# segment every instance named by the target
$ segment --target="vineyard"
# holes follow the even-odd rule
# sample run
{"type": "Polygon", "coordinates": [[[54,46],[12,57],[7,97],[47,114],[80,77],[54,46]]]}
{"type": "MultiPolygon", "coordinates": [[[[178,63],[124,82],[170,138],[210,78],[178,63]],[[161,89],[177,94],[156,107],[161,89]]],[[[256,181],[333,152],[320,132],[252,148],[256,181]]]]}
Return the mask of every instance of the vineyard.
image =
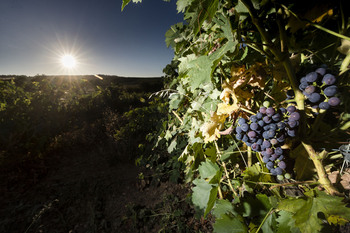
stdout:
{"type": "MultiPolygon", "coordinates": [[[[184,21],[172,26],[165,34],[166,45],[174,50],[174,58],[164,69],[164,78],[146,81],[105,76],[55,77],[40,75],[33,77],[3,77],[0,81],[0,178],[1,232],[240,232],[287,233],[350,232],[350,166],[350,32],[350,16],[344,0],[334,1],[228,0],[177,0],[177,9],[184,17],[184,21]]],[[[130,4],[139,3],[143,0],[122,0],[122,10],[130,4]]]]}

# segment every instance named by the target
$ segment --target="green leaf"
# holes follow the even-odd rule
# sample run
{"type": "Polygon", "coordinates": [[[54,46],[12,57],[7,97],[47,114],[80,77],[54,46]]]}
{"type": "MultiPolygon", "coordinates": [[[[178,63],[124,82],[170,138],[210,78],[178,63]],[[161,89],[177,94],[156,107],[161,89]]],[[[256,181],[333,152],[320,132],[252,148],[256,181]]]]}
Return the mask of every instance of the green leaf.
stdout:
{"type": "Polygon", "coordinates": [[[227,214],[231,214],[236,215],[237,213],[235,211],[231,202],[227,200],[223,199],[218,199],[215,204],[215,206],[212,213],[217,218],[222,218],[223,215],[227,214]]]}
{"type": "Polygon", "coordinates": [[[287,211],[292,213],[295,221],[295,225],[299,228],[302,233],[311,233],[321,231],[323,222],[319,217],[319,213],[322,213],[324,215],[325,219],[334,224],[333,220],[335,216],[345,220],[350,221],[350,210],[342,201],[341,197],[332,196],[328,195],[321,191],[315,190],[317,196],[303,199],[297,199],[295,198],[282,200],[279,205],[279,209],[287,211]]]}
{"type": "Polygon", "coordinates": [[[169,30],[165,33],[165,41],[168,48],[170,46],[175,49],[176,44],[175,41],[177,38],[181,37],[181,30],[183,27],[183,23],[178,23],[176,24],[171,26],[169,30]]]}
{"type": "Polygon", "coordinates": [[[247,226],[243,223],[244,221],[242,217],[241,216],[237,216],[233,217],[225,214],[221,218],[217,219],[216,220],[213,226],[214,228],[214,232],[221,233],[244,233],[248,232],[247,226]]]}
{"type": "Polygon", "coordinates": [[[217,164],[212,162],[209,160],[205,161],[207,162],[202,162],[198,169],[200,174],[203,179],[207,179],[208,178],[210,179],[216,175],[217,171],[219,171],[219,168],[217,164]]]}
{"type": "Polygon", "coordinates": [[[192,197],[192,203],[201,209],[204,210],[204,217],[211,210],[215,203],[217,196],[218,186],[209,184],[209,183],[202,179],[197,179],[192,182],[196,185],[192,190],[193,192],[192,197]]]}
{"type": "MultiPolygon", "coordinates": [[[[125,7],[125,6],[129,4],[131,0],[127,0],[123,0],[121,10],[123,11],[125,7]]],[[[142,0],[132,0],[135,4],[136,3],[142,2],[142,0]]]]}
{"type": "Polygon", "coordinates": [[[248,180],[258,182],[271,182],[271,175],[263,173],[261,172],[268,172],[267,168],[265,166],[263,167],[258,163],[256,163],[251,166],[252,167],[247,167],[245,171],[241,174],[244,178],[244,180],[248,180]]]}
{"type": "Polygon", "coordinates": [[[300,233],[300,230],[296,227],[295,226],[295,222],[293,218],[292,220],[292,213],[282,210],[278,212],[278,216],[276,220],[278,224],[277,232],[275,233],[300,233]]]}
{"type": "Polygon", "coordinates": [[[277,225],[276,218],[276,214],[274,213],[269,212],[269,216],[266,219],[261,228],[262,232],[265,233],[275,233],[276,231],[277,225]]]}
{"type": "Polygon", "coordinates": [[[174,151],[173,150],[176,148],[177,142],[177,138],[175,137],[172,141],[167,150],[169,154],[170,153],[174,151]]]}
{"type": "Polygon", "coordinates": [[[295,158],[295,165],[294,165],[296,173],[296,179],[299,180],[305,180],[310,179],[315,175],[316,171],[314,165],[312,161],[309,157],[307,152],[302,144],[301,144],[296,148],[290,152],[290,157],[295,158]]]}
{"type": "Polygon", "coordinates": [[[178,13],[183,12],[184,12],[186,7],[190,6],[193,1],[194,0],[178,0],[176,4],[177,5],[177,9],[178,13]]]}

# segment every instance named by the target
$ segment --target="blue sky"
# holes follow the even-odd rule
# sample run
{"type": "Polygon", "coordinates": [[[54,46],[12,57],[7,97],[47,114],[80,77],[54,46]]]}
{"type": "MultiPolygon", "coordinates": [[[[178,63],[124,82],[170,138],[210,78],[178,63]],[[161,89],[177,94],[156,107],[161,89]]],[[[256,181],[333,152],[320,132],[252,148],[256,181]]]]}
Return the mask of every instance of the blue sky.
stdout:
{"type": "Polygon", "coordinates": [[[53,75],[60,74],[106,74],[124,76],[150,77],[162,75],[162,70],[171,60],[173,56],[173,50],[166,47],[164,34],[173,24],[182,21],[182,15],[177,13],[176,6],[176,1],[166,2],[159,0],[145,0],[141,3],[135,4],[131,3],[121,12],[122,0],[0,0],[0,74],[32,75],[41,74],[53,75]],[[77,60],[77,66],[70,70],[63,68],[59,58],[66,53],[71,53],[77,60]]]}

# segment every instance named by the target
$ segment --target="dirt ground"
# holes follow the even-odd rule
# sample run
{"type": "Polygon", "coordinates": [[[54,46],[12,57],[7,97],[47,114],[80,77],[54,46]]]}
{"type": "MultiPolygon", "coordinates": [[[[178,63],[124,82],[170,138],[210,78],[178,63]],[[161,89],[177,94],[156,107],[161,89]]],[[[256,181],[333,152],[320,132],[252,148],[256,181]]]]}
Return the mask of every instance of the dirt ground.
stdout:
{"type": "MultiPolygon", "coordinates": [[[[26,164],[26,169],[19,168],[20,172],[1,173],[0,182],[1,197],[0,202],[0,232],[17,233],[49,232],[54,233],[58,232],[81,233],[97,232],[101,233],[108,232],[156,232],[161,231],[176,232],[176,221],[173,221],[174,230],[161,228],[170,226],[159,222],[159,218],[149,216],[163,216],[167,214],[171,215],[178,210],[165,207],[166,198],[172,197],[171,202],[176,202],[178,208],[190,212],[190,218],[185,217],[186,226],[186,232],[196,231],[201,227],[203,231],[211,232],[211,228],[206,226],[208,222],[193,219],[194,214],[186,200],[189,189],[183,186],[165,182],[152,187],[147,179],[142,180],[138,178],[141,173],[145,175],[146,171],[134,165],[132,161],[115,160],[112,154],[100,150],[78,149],[72,149],[55,155],[55,159],[33,164],[26,164]],[[166,208],[169,213],[164,213],[166,208]]],[[[187,214],[189,213],[182,213],[183,218],[187,214]]]]}

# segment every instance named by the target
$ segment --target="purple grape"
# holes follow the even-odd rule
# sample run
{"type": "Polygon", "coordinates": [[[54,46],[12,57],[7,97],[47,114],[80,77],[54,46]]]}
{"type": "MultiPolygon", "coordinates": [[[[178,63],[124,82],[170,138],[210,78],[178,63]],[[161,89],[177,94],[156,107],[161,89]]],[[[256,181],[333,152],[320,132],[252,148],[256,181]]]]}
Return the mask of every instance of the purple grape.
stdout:
{"type": "Polygon", "coordinates": [[[265,123],[263,120],[259,120],[258,123],[258,124],[260,127],[264,127],[265,123]]]}
{"type": "Polygon", "coordinates": [[[260,145],[256,143],[253,143],[251,146],[252,150],[255,151],[259,151],[260,149],[260,145]]]}
{"type": "Polygon", "coordinates": [[[322,76],[325,75],[326,71],[326,69],[322,67],[315,70],[317,71],[314,71],[322,76]]]}
{"type": "Polygon", "coordinates": [[[315,86],[311,85],[310,85],[306,87],[303,93],[306,93],[303,95],[310,95],[315,92],[316,88],[315,86]]]}
{"type": "Polygon", "coordinates": [[[263,117],[263,121],[267,124],[271,123],[272,119],[268,116],[264,116],[266,117],[263,117]]]}
{"type": "Polygon", "coordinates": [[[280,169],[285,169],[286,167],[286,165],[284,161],[280,161],[278,164],[278,167],[282,168],[280,169]]]}
{"type": "Polygon", "coordinates": [[[286,125],[285,123],[280,121],[280,122],[277,123],[278,130],[279,129],[283,129],[287,126],[286,125]]]}
{"type": "Polygon", "coordinates": [[[274,108],[270,107],[266,109],[266,115],[270,117],[275,114],[275,112],[274,108]]]}
{"type": "Polygon", "coordinates": [[[270,140],[270,141],[272,145],[276,145],[278,143],[277,139],[274,138],[270,140]]]}
{"type": "Polygon", "coordinates": [[[277,113],[272,116],[272,120],[277,122],[281,120],[281,115],[278,113],[277,113]]]}
{"type": "Polygon", "coordinates": [[[270,148],[271,147],[271,143],[269,141],[265,140],[264,140],[262,144],[265,148],[270,148]]]}
{"type": "Polygon", "coordinates": [[[265,114],[266,112],[266,107],[261,107],[259,110],[260,113],[265,114]]]}
{"type": "Polygon", "coordinates": [[[270,161],[275,161],[278,157],[278,155],[274,154],[273,153],[270,157],[270,161]]]}
{"type": "Polygon", "coordinates": [[[318,105],[320,109],[325,109],[325,110],[330,108],[330,106],[328,102],[322,102],[318,105]]]}
{"type": "Polygon", "coordinates": [[[303,77],[300,79],[300,83],[307,83],[306,77],[303,77]]]}
{"type": "Polygon", "coordinates": [[[276,175],[282,175],[283,174],[283,170],[279,167],[278,167],[274,169],[274,173],[276,173],[276,175]]]}
{"type": "Polygon", "coordinates": [[[272,123],[268,125],[270,130],[276,130],[277,128],[277,124],[273,123],[272,123]]]}
{"type": "Polygon", "coordinates": [[[271,130],[271,129],[267,131],[266,130],[268,138],[270,139],[274,137],[275,135],[275,130],[271,130]]]}
{"type": "Polygon", "coordinates": [[[322,84],[323,83],[327,85],[331,85],[335,83],[336,81],[336,79],[334,75],[330,74],[326,74],[326,76],[325,74],[322,80],[322,84]]]}
{"type": "Polygon", "coordinates": [[[266,162],[266,167],[270,170],[274,167],[274,163],[270,161],[267,163],[266,162]]]}
{"type": "Polygon", "coordinates": [[[241,126],[241,129],[245,132],[247,132],[249,129],[249,125],[247,123],[243,123],[241,126]]]}
{"type": "Polygon", "coordinates": [[[297,121],[293,120],[289,120],[288,122],[288,126],[289,124],[290,128],[293,128],[297,126],[298,125],[297,121]]]}
{"type": "Polygon", "coordinates": [[[253,123],[250,125],[250,129],[254,130],[255,132],[259,127],[260,126],[256,123],[253,123]]]}
{"type": "Polygon", "coordinates": [[[247,134],[250,139],[255,138],[257,135],[255,131],[249,131],[248,134],[247,134]]]}
{"type": "Polygon", "coordinates": [[[257,119],[259,120],[263,118],[263,114],[260,112],[259,111],[256,115],[257,119]]]}
{"type": "Polygon", "coordinates": [[[288,128],[287,133],[290,137],[295,137],[296,135],[296,131],[293,129],[289,129],[288,128]]]}
{"type": "Polygon", "coordinates": [[[239,126],[237,126],[235,130],[237,131],[235,132],[241,134],[243,131],[241,127],[239,126]]]}
{"type": "Polygon", "coordinates": [[[296,107],[292,105],[287,107],[287,111],[290,113],[292,113],[296,111],[296,107]]]}
{"type": "Polygon", "coordinates": [[[323,91],[325,95],[329,97],[334,96],[337,92],[337,86],[333,85],[331,86],[330,86],[324,89],[324,91],[323,91]]]}
{"type": "Polygon", "coordinates": [[[265,150],[265,154],[268,155],[272,155],[273,153],[273,149],[271,148],[266,148],[265,150]]]}
{"type": "Polygon", "coordinates": [[[284,158],[283,154],[282,156],[281,154],[278,158],[279,161],[282,161],[284,158]]]}
{"type": "Polygon", "coordinates": [[[256,143],[259,145],[262,145],[263,141],[263,139],[259,138],[261,139],[258,139],[256,143]]]}
{"type": "Polygon", "coordinates": [[[249,147],[251,147],[252,143],[250,142],[245,142],[245,144],[249,147]]]}
{"type": "Polygon", "coordinates": [[[263,155],[263,161],[264,163],[268,163],[270,160],[269,161],[270,157],[270,156],[265,155],[264,157],[263,155]]]}
{"type": "Polygon", "coordinates": [[[299,90],[304,91],[305,89],[309,84],[307,82],[305,83],[300,83],[299,88],[299,90]]]}
{"type": "Polygon", "coordinates": [[[285,134],[282,133],[277,136],[277,141],[281,143],[285,141],[285,134]]]}
{"type": "Polygon", "coordinates": [[[275,154],[280,155],[284,154],[283,153],[283,149],[280,147],[276,147],[275,150],[275,154]]]}
{"type": "Polygon", "coordinates": [[[284,108],[282,107],[278,110],[280,110],[281,114],[283,114],[287,113],[287,110],[284,108]]]}
{"type": "Polygon", "coordinates": [[[320,101],[321,99],[321,95],[318,93],[312,93],[308,98],[310,102],[315,103],[320,101]]]}
{"type": "Polygon", "coordinates": [[[242,140],[243,136],[242,134],[238,133],[234,136],[236,136],[237,140],[242,140]]]}
{"type": "Polygon", "coordinates": [[[245,123],[246,123],[246,119],[242,118],[239,118],[238,120],[238,124],[241,125],[245,123]]]}
{"type": "Polygon", "coordinates": [[[241,140],[246,143],[247,143],[249,139],[247,135],[243,135],[242,139],[241,140]]]}
{"type": "Polygon", "coordinates": [[[267,131],[264,131],[262,135],[263,138],[265,139],[269,139],[269,137],[267,131]]]}
{"type": "Polygon", "coordinates": [[[329,105],[332,106],[336,106],[340,104],[340,99],[337,97],[331,97],[328,101],[329,105]]]}
{"type": "Polygon", "coordinates": [[[311,73],[307,74],[305,78],[306,78],[307,82],[311,83],[316,81],[318,77],[318,73],[314,72],[309,72],[311,73]]]}
{"type": "Polygon", "coordinates": [[[290,114],[292,115],[289,116],[289,120],[293,120],[298,121],[300,118],[300,113],[298,112],[294,112],[290,114]]]}
{"type": "Polygon", "coordinates": [[[255,123],[256,121],[257,123],[257,116],[256,115],[252,115],[251,117],[250,115],[250,121],[255,123]]]}

